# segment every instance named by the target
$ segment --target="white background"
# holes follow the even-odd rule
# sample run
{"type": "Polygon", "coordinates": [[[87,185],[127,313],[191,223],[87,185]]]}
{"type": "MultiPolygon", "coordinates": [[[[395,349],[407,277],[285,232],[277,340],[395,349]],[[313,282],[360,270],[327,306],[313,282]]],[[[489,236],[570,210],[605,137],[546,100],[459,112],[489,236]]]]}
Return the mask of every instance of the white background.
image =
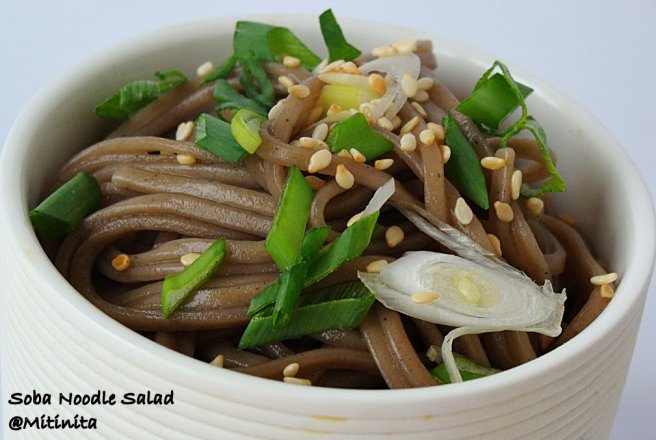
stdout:
{"type": "MultiPolygon", "coordinates": [[[[304,13],[316,15],[331,6],[338,17],[349,16],[386,23],[408,26],[431,33],[437,33],[482,49],[509,63],[518,65],[568,94],[585,107],[617,137],[637,164],[652,194],[656,193],[656,161],[654,135],[656,59],[656,2],[650,0],[580,1],[424,1],[414,0],[392,1],[308,1],[304,2],[243,0],[230,2],[208,1],[43,1],[25,0],[10,2],[2,0],[0,32],[0,144],[5,139],[13,122],[29,99],[50,80],[96,52],[139,33],[179,22],[214,16],[231,16],[242,17],[255,13],[304,13]]],[[[611,439],[616,440],[656,439],[656,353],[649,338],[656,333],[656,288],[651,287],[631,368],[611,439]]],[[[387,41],[381,25],[381,43],[387,41]]]]}

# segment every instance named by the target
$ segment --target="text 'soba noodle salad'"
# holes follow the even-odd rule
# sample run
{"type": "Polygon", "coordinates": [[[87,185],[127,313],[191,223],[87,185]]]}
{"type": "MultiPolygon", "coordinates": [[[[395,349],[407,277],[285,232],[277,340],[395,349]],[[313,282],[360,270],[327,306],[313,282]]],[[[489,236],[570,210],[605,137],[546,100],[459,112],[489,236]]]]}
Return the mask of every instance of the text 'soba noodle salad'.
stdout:
{"type": "Polygon", "coordinates": [[[126,85],[96,108],[97,115],[123,121],[108,137],[75,155],[56,176],[51,195],[30,213],[31,221],[60,271],[82,295],[113,318],[158,343],[219,367],[296,384],[359,388],[401,388],[431,386],[490,375],[534,359],[571,339],[597,317],[610,300],[617,275],[602,269],[567,216],[556,216],[549,193],[566,190],[543,132],[524,100],[533,90],[515,81],[503,63],[495,62],[461,102],[441,83],[430,41],[404,41],[376,48],[365,55],[347,42],[330,9],[319,20],[329,56],[322,60],[288,29],[251,22],[237,22],[232,55],[218,64],[202,63],[193,79],[173,69],[126,85]]]}

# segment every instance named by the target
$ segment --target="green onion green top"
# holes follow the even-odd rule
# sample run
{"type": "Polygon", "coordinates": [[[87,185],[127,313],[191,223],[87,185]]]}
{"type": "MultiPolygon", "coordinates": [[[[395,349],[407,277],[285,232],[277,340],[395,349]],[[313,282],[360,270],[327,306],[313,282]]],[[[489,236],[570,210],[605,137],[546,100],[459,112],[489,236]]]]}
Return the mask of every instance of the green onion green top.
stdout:
{"type": "MultiPolygon", "coordinates": [[[[493,368],[482,366],[461,355],[455,354],[454,355],[456,366],[460,372],[463,381],[466,381],[495,374],[501,371],[493,368]]],[[[452,383],[445,364],[442,363],[430,370],[431,375],[441,384],[448,384],[452,383]]]]}
{"type": "Polygon", "coordinates": [[[332,62],[338,60],[350,61],[360,56],[362,52],[347,42],[339,25],[331,9],[328,9],[321,14],[319,18],[322,35],[329,52],[328,62],[332,62]]]}
{"type": "Polygon", "coordinates": [[[231,131],[231,124],[208,114],[203,114],[196,120],[195,137],[195,145],[211,153],[232,163],[239,163],[248,153],[234,138],[231,131]]]}
{"type": "Polygon", "coordinates": [[[369,124],[365,116],[361,113],[355,113],[355,114],[337,123],[331,130],[325,142],[330,146],[333,155],[344,149],[348,150],[352,148],[356,149],[365,156],[367,161],[372,160],[380,156],[393,149],[393,143],[389,140],[374,130],[369,124]]]}

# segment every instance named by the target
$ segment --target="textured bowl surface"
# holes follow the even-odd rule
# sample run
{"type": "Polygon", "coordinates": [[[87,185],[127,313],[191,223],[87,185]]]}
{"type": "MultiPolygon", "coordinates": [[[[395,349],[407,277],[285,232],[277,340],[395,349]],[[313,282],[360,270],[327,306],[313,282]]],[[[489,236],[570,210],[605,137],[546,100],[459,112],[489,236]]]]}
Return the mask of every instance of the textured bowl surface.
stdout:
{"type": "MultiPolygon", "coordinates": [[[[516,79],[536,89],[528,104],[549,135],[550,145],[558,151],[559,168],[570,186],[567,193],[556,197],[561,211],[573,214],[601,259],[622,276],[615,297],[601,317],[572,341],[534,361],[498,375],[458,385],[413,390],[373,391],[322,389],[287,385],[214,368],[159,346],[111,320],[76,293],[49,262],[33,233],[25,213],[35,204],[44,181],[70,156],[99,137],[99,131],[107,128],[89,109],[128,81],[149,76],[157,70],[181,67],[190,74],[206,59],[218,60],[228,55],[235,19],[222,18],[169,28],[129,41],[72,70],[35,97],[16,123],[5,145],[0,172],[0,224],[3,232],[0,244],[0,277],[3,281],[0,323],[2,342],[3,387],[6,392],[51,393],[54,401],[51,406],[5,406],[4,414],[34,417],[45,413],[71,419],[77,414],[98,419],[96,434],[103,438],[160,439],[212,438],[383,438],[595,439],[608,437],[628,367],[654,259],[654,221],[649,196],[634,166],[611,135],[581,108],[545,84],[510,65],[516,79]],[[99,390],[120,395],[126,392],[174,392],[174,404],[166,406],[93,405],[87,406],[58,405],[59,393],[93,393],[99,390]]],[[[341,19],[350,39],[365,50],[400,39],[433,38],[442,80],[458,94],[464,95],[495,58],[438,36],[418,34],[409,29],[387,27],[382,41],[376,24],[341,19]]],[[[322,47],[315,17],[266,16],[249,19],[288,25],[313,48],[322,47]]],[[[83,430],[48,431],[53,438],[87,438],[83,430]]],[[[8,438],[31,437],[31,432],[6,433],[8,438]]]]}

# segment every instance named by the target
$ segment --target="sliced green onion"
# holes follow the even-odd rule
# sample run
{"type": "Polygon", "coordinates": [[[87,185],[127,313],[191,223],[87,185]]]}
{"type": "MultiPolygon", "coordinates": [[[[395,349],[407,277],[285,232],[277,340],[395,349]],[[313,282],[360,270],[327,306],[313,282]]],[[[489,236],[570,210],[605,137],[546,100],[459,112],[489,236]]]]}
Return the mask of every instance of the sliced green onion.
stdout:
{"type": "Polygon", "coordinates": [[[338,105],[344,110],[353,109],[358,109],[361,104],[380,97],[371,89],[354,85],[332,84],[325,84],[321,90],[319,102],[325,111],[333,104],[338,105]]]}
{"type": "Polygon", "coordinates": [[[267,115],[267,109],[263,106],[238,92],[226,79],[220,79],[216,81],[213,94],[215,99],[219,104],[216,108],[217,112],[226,109],[239,109],[243,108],[251,110],[262,115],[267,115]]]}
{"type": "Polygon", "coordinates": [[[444,166],[445,174],[461,193],[467,197],[480,207],[484,209],[488,209],[489,205],[488,193],[482,169],[478,158],[475,152],[453,118],[450,113],[442,120],[446,135],[446,142],[450,147],[452,152],[450,160],[444,166]]]}
{"type": "Polygon", "coordinates": [[[544,131],[537,121],[532,116],[527,116],[524,128],[529,131],[533,135],[541,150],[546,168],[550,174],[550,178],[538,188],[531,188],[525,185],[521,189],[521,194],[526,197],[539,197],[548,192],[561,192],[566,190],[566,184],[557,171],[551,157],[547,144],[546,135],[544,131]]]}
{"type": "Polygon", "coordinates": [[[300,39],[288,29],[283,27],[278,27],[271,30],[268,35],[268,40],[270,49],[275,59],[281,61],[285,55],[290,55],[299,59],[302,67],[311,70],[321,62],[321,58],[318,56],[302,43],[300,39]]]}
{"type": "Polygon", "coordinates": [[[109,118],[122,120],[126,119],[167,91],[184,84],[187,80],[186,76],[177,70],[172,70],[164,72],[155,72],[156,81],[152,80],[140,80],[132,82],[122,87],[119,91],[96,107],[95,112],[98,116],[109,118]]]}
{"type": "Polygon", "coordinates": [[[162,285],[161,300],[162,311],[164,318],[170,317],[173,313],[184,301],[188,296],[209,280],[218,269],[225,257],[226,253],[226,246],[225,239],[221,238],[215,242],[209,247],[189,266],[179,273],[166,276],[162,285]]]}
{"type": "Polygon", "coordinates": [[[239,59],[250,58],[254,58],[258,60],[272,61],[274,59],[268,43],[268,33],[276,27],[261,23],[246,21],[238,21],[235,30],[233,37],[233,49],[235,56],[239,59]]]}
{"type": "MultiPolygon", "coordinates": [[[[461,375],[463,381],[471,380],[495,374],[501,371],[493,368],[482,366],[461,355],[454,354],[455,363],[461,375]]],[[[451,379],[447,370],[446,365],[442,363],[430,370],[431,375],[439,382],[442,384],[448,384],[452,383],[451,379]]]]}
{"type": "Polygon", "coordinates": [[[202,82],[205,83],[213,81],[219,79],[226,79],[230,74],[233,70],[235,66],[237,61],[237,57],[233,54],[232,54],[224,60],[221,64],[214,68],[210,74],[205,77],[202,82]]]}
{"type": "Polygon", "coordinates": [[[260,114],[242,107],[233,117],[230,124],[232,134],[235,140],[239,143],[241,147],[249,153],[253,155],[261,143],[261,139],[259,131],[262,124],[266,118],[260,114]]]}
{"type": "Polygon", "coordinates": [[[329,57],[328,61],[332,62],[336,60],[343,60],[347,61],[355,59],[361,55],[361,51],[356,48],[347,42],[341,29],[331,9],[328,9],[320,15],[319,19],[322,34],[329,53],[329,57]]]}
{"type": "Polygon", "coordinates": [[[275,94],[273,86],[270,81],[266,72],[260,62],[254,58],[240,58],[240,64],[242,68],[242,73],[240,77],[240,83],[246,92],[247,96],[253,99],[254,101],[268,109],[272,106],[275,99],[275,94]]]}
{"type": "Polygon", "coordinates": [[[64,184],[29,212],[29,218],[37,234],[43,239],[54,239],[62,237],[73,231],[82,220],[100,205],[101,193],[99,185],[95,178],[85,172],[81,172],[64,184]]]}
{"type": "Polygon", "coordinates": [[[314,198],[314,192],[301,173],[296,167],[292,167],[286,180],[279,204],[273,219],[271,228],[265,240],[265,247],[279,268],[284,269],[292,265],[299,254],[305,231],[307,221],[309,217],[311,204],[314,198]]]}
{"type": "Polygon", "coordinates": [[[518,96],[508,80],[508,78],[501,74],[497,73],[488,78],[484,75],[478,82],[473,92],[463,101],[458,105],[457,110],[465,114],[479,124],[482,124],[488,128],[496,131],[504,120],[516,109],[521,106],[523,99],[527,97],[532,91],[532,89],[522,84],[514,82],[519,92],[518,96]]]}
{"type": "Polygon", "coordinates": [[[393,149],[393,143],[389,140],[371,128],[365,116],[361,113],[357,113],[337,123],[331,130],[325,142],[331,147],[331,152],[335,154],[342,150],[346,149],[355,148],[366,157],[367,161],[372,160],[380,156],[393,149]]]}
{"type": "Polygon", "coordinates": [[[344,329],[351,329],[358,326],[374,302],[375,298],[362,283],[356,281],[333,286],[300,297],[298,306],[288,324],[283,327],[272,327],[273,316],[259,316],[252,318],[243,334],[238,346],[240,350],[259,346],[267,343],[299,338],[308,334],[335,328],[344,329]]]}
{"type": "Polygon", "coordinates": [[[248,154],[234,138],[231,132],[231,124],[208,114],[203,114],[196,120],[195,141],[196,146],[210,152],[215,155],[232,163],[238,163],[248,154]]]}

